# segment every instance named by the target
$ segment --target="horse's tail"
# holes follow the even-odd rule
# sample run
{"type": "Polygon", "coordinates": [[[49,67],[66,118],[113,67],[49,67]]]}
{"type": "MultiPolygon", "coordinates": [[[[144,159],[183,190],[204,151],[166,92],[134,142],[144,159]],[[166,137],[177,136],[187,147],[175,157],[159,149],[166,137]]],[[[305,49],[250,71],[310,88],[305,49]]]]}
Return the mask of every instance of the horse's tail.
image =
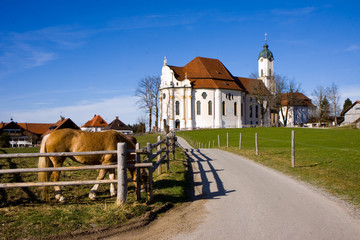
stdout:
{"type": "MultiPolygon", "coordinates": [[[[50,199],[49,187],[39,187],[38,193],[40,200],[45,201],[49,201],[50,199]]],[[[52,162],[50,161],[49,157],[39,157],[38,168],[44,168],[52,166],[52,162]]],[[[38,181],[41,182],[47,182],[49,181],[51,176],[51,172],[39,172],[38,175],[38,181]]],[[[46,142],[50,134],[46,135],[45,135],[42,140],[40,149],[40,153],[46,153],[46,142]]]]}

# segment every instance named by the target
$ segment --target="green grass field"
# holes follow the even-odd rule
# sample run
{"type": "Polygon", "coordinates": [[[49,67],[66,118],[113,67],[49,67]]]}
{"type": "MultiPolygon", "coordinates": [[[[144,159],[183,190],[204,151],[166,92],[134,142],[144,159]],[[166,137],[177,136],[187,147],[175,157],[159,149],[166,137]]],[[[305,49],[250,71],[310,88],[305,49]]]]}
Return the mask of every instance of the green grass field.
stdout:
{"type": "MultiPolygon", "coordinates": [[[[88,194],[92,186],[71,186],[65,187],[63,193],[67,200],[64,204],[58,203],[54,198],[53,188],[51,188],[51,201],[48,203],[42,203],[38,201],[36,196],[37,188],[24,188],[0,189],[0,239],[22,239],[29,238],[34,239],[77,231],[89,231],[99,228],[106,228],[122,224],[133,218],[143,215],[147,212],[160,207],[168,203],[177,204],[186,201],[186,189],[187,183],[184,162],[185,158],[181,151],[176,151],[176,160],[170,162],[170,170],[167,174],[163,165],[163,174],[159,175],[155,171],[154,176],[154,191],[153,201],[150,203],[146,201],[146,193],[142,193],[142,202],[135,202],[135,189],[133,185],[129,183],[128,202],[119,208],[115,204],[116,197],[109,197],[109,185],[100,185],[97,200],[92,201],[88,198],[88,194]]],[[[37,167],[37,158],[22,159],[0,159],[0,169],[17,168],[26,168],[37,167]]],[[[68,172],[62,172],[60,181],[66,181],[88,179],[94,179],[98,176],[98,171],[72,171],[68,172]]],[[[26,173],[28,174],[12,174],[0,175],[0,182],[37,182],[37,174],[26,173]]],[[[5,149],[0,149],[0,154],[12,153],[39,152],[39,148],[9,148],[5,149]]],[[[143,148],[147,142],[155,143],[158,135],[144,135],[136,137],[143,148]]],[[[64,165],[69,166],[79,165],[70,160],[66,160],[64,165]]]]}
{"type": "Polygon", "coordinates": [[[221,148],[247,157],[255,161],[288,174],[323,189],[328,192],[349,202],[360,208],[360,130],[354,129],[339,128],[325,129],[287,128],[244,128],[242,129],[222,129],[187,131],[179,132],[178,135],[183,137],[191,144],[195,147],[199,146],[206,147],[212,146],[218,147],[218,134],[220,137],[221,148]],[[295,130],[295,168],[291,168],[291,130],[295,130]],[[259,156],[255,156],[255,133],[258,133],[259,156]],[[242,134],[242,149],[239,151],[239,139],[240,131],[242,134]],[[226,147],[227,142],[226,134],[229,133],[229,148],[226,147]]]}

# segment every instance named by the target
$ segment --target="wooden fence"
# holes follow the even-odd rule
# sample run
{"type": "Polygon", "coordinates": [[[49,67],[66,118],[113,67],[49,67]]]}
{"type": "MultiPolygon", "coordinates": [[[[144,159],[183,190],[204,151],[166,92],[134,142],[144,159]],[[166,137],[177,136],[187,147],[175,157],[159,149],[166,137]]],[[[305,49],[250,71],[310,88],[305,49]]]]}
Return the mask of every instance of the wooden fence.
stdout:
{"type": "Polygon", "coordinates": [[[81,185],[105,184],[117,183],[117,197],[116,201],[117,205],[121,205],[126,202],[127,196],[128,182],[131,182],[132,180],[127,179],[127,168],[132,167],[136,167],[136,190],[137,200],[141,199],[140,169],[144,168],[148,170],[148,181],[147,185],[148,193],[148,200],[151,201],[153,196],[153,190],[152,186],[153,178],[152,176],[154,171],[158,168],[158,173],[161,174],[161,164],[165,162],[167,172],[169,169],[169,154],[172,149],[174,157],[175,141],[175,134],[161,140],[159,135],[156,143],[152,144],[148,142],[146,147],[140,150],[140,144],[138,143],[135,150],[126,150],[126,143],[117,143],[117,150],[107,151],[77,152],[38,153],[0,154],[0,159],[9,158],[45,157],[60,156],[70,157],[71,156],[81,156],[94,155],[113,154],[117,154],[117,163],[109,165],[78,166],[74,167],[61,167],[39,168],[9,169],[1,169],[0,174],[29,173],[41,172],[64,171],[90,170],[97,169],[117,169],[117,179],[111,180],[93,180],[71,181],[44,182],[0,183],[0,188],[10,188],[33,187],[81,185]],[[128,153],[135,155],[136,162],[133,164],[127,164],[126,155],[128,153]],[[146,155],[146,157],[141,163],[141,155],[146,155]],[[153,160],[157,157],[157,161],[153,164],[153,160]],[[161,148],[161,144],[165,144],[165,147],[161,148]],[[158,150],[153,153],[153,149],[158,150]],[[162,156],[160,155],[166,153],[162,156]]]}

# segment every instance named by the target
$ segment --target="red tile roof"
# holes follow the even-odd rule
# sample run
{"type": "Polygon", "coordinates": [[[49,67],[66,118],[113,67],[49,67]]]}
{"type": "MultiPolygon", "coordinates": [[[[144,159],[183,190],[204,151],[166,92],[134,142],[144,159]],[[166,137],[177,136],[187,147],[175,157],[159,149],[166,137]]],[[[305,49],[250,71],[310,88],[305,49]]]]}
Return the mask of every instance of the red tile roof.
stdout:
{"type": "MultiPolygon", "coordinates": [[[[181,81],[185,79],[185,75],[187,75],[187,79],[189,79],[194,89],[195,88],[226,89],[245,91],[252,93],[255,91],[250,87],[260,80],[234,77],[222,63],[217,59],[207,58],[201,57],[197,57],[183,67],[169,66],[173,71],[177,79],[181,81]],[[255,81],[254,84],[250,84],[249,81],[255,81]],[[242,83],[244,80],[244,84],[242,83]]],[[[258,84],[263,85],[262,80],[258,84]]]]}
{"type": "Polygon", "coordinates": [[[50,127],[54,125],[52,122],[52,124],[48,123],[43,123],[45,124],[39,123],[16,123],[24,129],[31,132],[38,134],[42,134],[46,132],[50,127]]]}
{"type": "MultiPolygon", "coordinates": [[[[304,106],[315,107],[310,99],[302,93],[298,92],[294,92],[296,93],[293,93],[296,100],[294,104],[296,106],[304,106]]],[[[283,93],[282,96],[281,105],[283,106],[287,106],[289,100],[288,98],[290,97],[290,93],[283,93]]]]}
{"type": "MultiPolygon", "coordinates": [[[[41,135],[46,132],[49,128],[50,127],[54,125],[53,123],[22,123],[10,122],[16,125],[12,125],[15,126],[17,125],[20,129],[21,128],[25,131],[27,131],[36,134],[41,135]]],[[[0,129],[5,127],[8,126],[9,123],[2,123],[4,122],[0,123],[0,129]]]]}
{"type": "Polygon", "coordinates": [[[94,117],[89,121],[85,123],[82,127],[104,127],[108,125],[108,123],[99,115],[94,115],[94,117]]]}

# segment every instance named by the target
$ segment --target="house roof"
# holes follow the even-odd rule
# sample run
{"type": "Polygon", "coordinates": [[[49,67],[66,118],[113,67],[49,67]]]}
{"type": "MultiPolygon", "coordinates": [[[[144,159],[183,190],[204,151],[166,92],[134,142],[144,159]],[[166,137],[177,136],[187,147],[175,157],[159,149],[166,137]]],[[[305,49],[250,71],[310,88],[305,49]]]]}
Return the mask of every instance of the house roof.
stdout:
{"type": "Polygon", "coordinates": [[[49,130],[44,133],[43,136],[49,134],[54,131],[60,129],[68,128],[75,129],[81,129],[69,118],[63,118],[62,116],[62,118],[50,127],[49,130]]]}
{"type": "MultiPolygon", "coordinates": [[[[304,106],[315,107],[312,102],[311,99],[306,96],[302,93],[298,92],[294,92],[293,95],[296,100],[293,104],[293,105],[298,106],[304,106]]],[[[290,93],[283,93],[281,97],[281,105],[283,106],[287,106],[288,102],[291,95],[290,93]]]]}
{"type": "Polygon", "coordinates": [[[52,123],[18,123],[13,121],[9,123],[0,123],[0,129],[4,129],[8,127],[12,128],[15,127],[23,129],[25,131],[27,131],[36,134],[41,135],[47,131],[52,125],[55,125],[52,123]]]}
{"type": "Polygon", "coordinates": [[[39,123],[18,123],[22,128],[28,131],[38,134],[42,134],[46,132],[53,124],[54,126],[53,122],[52,124],[48,123],[43,123],[45,124],[39,123]]]}
{"type": "Polygon", "coordinates": [[[105,127],[109,124],[99,115],[94,115],[94,117],[83,125],[82,127],[105,127]]]}
{"type": "Polygon", "coordinates": [[[262,80],[254,79],[249,78],[235,77],[235,79],[238,85],[240,85],[242,89],[251,94],[254,95],[261,93],[265,95],[268,95],[269,93],[268,89],[267,89],[262,80]]]}
{"type": "Polygon", "coordinates": [[[104,128],[104,130],[132,130],[132,129],[121,121],[120,121],[118,117],[116,117],[115,120],[112,121],[109,125],[104,128]]]}
{"type": "Polygon", "coordinates": [[[191,61],[183,67],[171,66],[167,66],[173,70],[175,76],[180,82],[187,78],[195,89],[203,88],[218,89],[229,89],[233,90],[246,91],[253,94],[254,90],[253,87],[258,83],[265,88],[265,86],[262,81],[255,79],[251,79],[236,77],[233,76],[220,60],[216,59],[200,57],[196,57],[191,61]],[[254,83],[249,83],[254,80],[254,83]]]}
{"type": "Polygon", "coordinates": [[[356,101],[344,111],[341,113],[341,116],[344,116],[346,112],[348,112],[352,107],[358,103],[360,104],[360,103],[359,99],[358,101],[356,101]]]}

